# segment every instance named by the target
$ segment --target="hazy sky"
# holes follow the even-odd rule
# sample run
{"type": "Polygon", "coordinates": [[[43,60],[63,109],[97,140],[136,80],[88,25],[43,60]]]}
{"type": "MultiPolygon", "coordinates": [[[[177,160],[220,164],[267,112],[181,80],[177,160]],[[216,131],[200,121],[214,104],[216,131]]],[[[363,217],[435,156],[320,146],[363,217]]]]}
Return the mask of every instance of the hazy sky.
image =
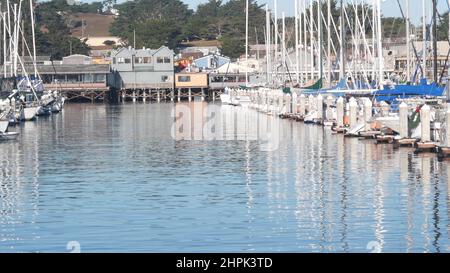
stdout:
{"type": "MultiPolygon", "coordinates": [[[[382,12],[384,16],[400,16],[399,6],[398,8],[397,0],[382,0],[382,12]]],[[[422,15],[422,0],[409,0],[410,4],[411,20],[415,23],[420,23],[422,15]]],[[[285,11],[287,16],[292,15],[294,8],[294,0],[278,0],[278,10],[281,15],[281,11],[285,11]]],[[[181,0],[187,4],[194,9],[199,4],[208,2],[208,0],[181,0]]],[[[447,1],[450,1],[450,0],[438,0],[438,8],[440,13],[448,11],[447,1]]],[[[260,4],[264,4],[268,3],[271,8],[273,7],[273,0],[257,0],[260,4]]],[[[428,6],[428,15],[431,11],[431,1],[429,0],[425,1],[428,6]]],[[[406,0],[399,0],[403,7],[406,0]]],[[[96,0],[84,0],[84,2],[90,2],[96,0]]],[[[351,2],[352,0],[343,0],[347,2],[351,2]]],[[[120,0],[117,2],[122,2],[126,0],[120,0]]],[[[372,2],[369,0],[365,1],[368,2],[372,2]]],[[[360,0],[353,0],[355,2],[360,0]]],[[[311,0],[307,0],[308,2],[311,0]]]]}

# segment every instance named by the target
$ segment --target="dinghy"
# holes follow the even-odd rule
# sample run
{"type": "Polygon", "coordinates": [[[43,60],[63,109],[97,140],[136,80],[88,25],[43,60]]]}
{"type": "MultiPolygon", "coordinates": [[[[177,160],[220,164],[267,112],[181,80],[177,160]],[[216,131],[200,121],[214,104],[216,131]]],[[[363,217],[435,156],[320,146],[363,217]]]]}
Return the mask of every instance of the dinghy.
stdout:
{"type": "Polygon", "coordinates": [[[17,138],[19,134],[18,132],[0,132],[0,141],[13,140],[17,139],[17,138]]]}

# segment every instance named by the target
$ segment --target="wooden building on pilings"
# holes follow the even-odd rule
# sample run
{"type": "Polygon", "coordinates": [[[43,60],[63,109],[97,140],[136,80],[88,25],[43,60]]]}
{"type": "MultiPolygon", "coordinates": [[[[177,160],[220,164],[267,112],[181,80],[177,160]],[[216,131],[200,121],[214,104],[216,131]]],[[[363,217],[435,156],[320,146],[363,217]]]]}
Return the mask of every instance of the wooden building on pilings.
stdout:
{"type": "Polygon", "coordinates": [[[158,49],[147,49],[149,48],[135,49],[130,47],[126,48],[121,48],[112,52],[111,56],[112,60],[111,67],[111,72],[108,78],[108,83],[112,90],[113,96],[119,101],[125,101],[130,100],[134,101],[141,100],[141,101],[154,100],[158,101],[165,100],[174,100],[174,52],[164,45],[158,49]]]}
{"type": "MultiPolygon", "coordinates": [[[[82,101],[97,102],[110,100],[110,90],[107,84],[107,77],[110,72],[110,66],[106,64],[92,64],[92,57],[81,55],[72,55],[66,57],[61,61],[50,61],[49,57],[41,62],[37,62],[37,70],[46,90],[57,90],[63,94],[69,101],[82,101]]],[[[28,75],[32,78],[34,77],[34,68],[33,64],[25,58],[25,69],[28,75]]],[[[22,67],[18,66],[18,76],[24,76],[22,67]]],[[[2,87],[3,90],[11,90],[11,88],[2,87]]],[[[3,71],[3,67],[0,67],[0,71],[3,71]]],[[[43,59],[38,57],[38,60],[43,59]]]]}

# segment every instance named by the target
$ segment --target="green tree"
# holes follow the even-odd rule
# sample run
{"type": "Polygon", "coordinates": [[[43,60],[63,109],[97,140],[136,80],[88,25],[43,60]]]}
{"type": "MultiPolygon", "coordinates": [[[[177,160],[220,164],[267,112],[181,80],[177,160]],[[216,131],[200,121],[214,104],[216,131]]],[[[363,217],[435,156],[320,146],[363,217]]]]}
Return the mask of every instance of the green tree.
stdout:
{"type": "Polygon", "coordinates": [[[182,40],[181,31],[186,21],[193,14],[192,10],[188,9],[187,5],[179,0],[137,0],[123,3],[116,6],[120,11],[120,14],[111,27],[110,32],[115,35],[121,38],[131,46],[134,39],[134,33],[136,30],[136,44],[140,46],[154,47],[155,46],[167,45],[172,47],[177,44],[182,40]],[[151,34],[154,37],[146,37],[151,34]]]}
{"type": "MultiPolygon", "coordinates": [[[[62,0],[52,0],[54,1],[45,2],[37,5],[35,10],[36,16],[36,42],[38,54],[49,55],[54,59],[59,59],[70,54],[89,54],[89,48],[85,42],[75,37],[71,36],[70,30],[67,26],[68,22],[65,15],[69,13],[73,12],[74,7],[68,5],[66,1],[62,0]]],[[[31,31],[27,31],[27,33],[31,33],[31,31]]]]}
{"type": "MultiPolygon", "coordinates": [[[[72,53],[83,54],[88,54],[90,49],[85,42],[71,36],[70,30],[67,26],[68,22],[66,19],[66,15],[78,10],[90,10],[90,8],[95,7],[96,3],[86,5],[76,6],[68,5],[66,0],[54,0],[35,4],[35,34],[37,54],[42,55],[48,55],[55,59],[59,59],[72,53]]],[[[31,22],[29,5],[22,2],[22,19],[24,26],[23,32],[25,40],[31,50],[32,33],[31,28],[31,22]]],[[[19,4],[20,0],[11,0],[11,5],[15,4],[19,4]]],[[[26,52],[18,52],[22,55],[28,55],[28,49],[25,47],[26,52]]],[[[6,9],[5,5],[2,5],[2,9],[6,9]]]]}
{"type": "Polygon", "coordinates": [[[245,52],[245,42],[241,39],[234,37],[230,35],[225,35],[220,38],[221,48],[222,54],[223,54],[232,58],[238,58],[241,54],[245,52]]]}
{"type": "Polygon", "coordinates": [[[440,14],[438,18],[437,31],[437,37],[439,41],[445,41],[449,40],[449,13],[445,13],[441,15],[440,14]]]}

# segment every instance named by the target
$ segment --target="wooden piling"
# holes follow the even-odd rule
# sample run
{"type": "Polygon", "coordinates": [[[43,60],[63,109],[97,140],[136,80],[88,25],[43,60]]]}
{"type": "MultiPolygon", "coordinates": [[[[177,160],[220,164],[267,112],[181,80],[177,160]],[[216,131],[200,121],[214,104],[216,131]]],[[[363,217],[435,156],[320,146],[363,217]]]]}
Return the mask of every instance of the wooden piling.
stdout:
{"type": "Polygon", "coordinates": [[[301,94],[299,98],[300,102],[299,105],[300,103],[299,110],[299,115],[301,116],[305,116],[306,110],[306,104],[305,102],[306,98],[304,94],[301,94]]]}
{"type": "Polygon", "coordinates": [[[338,128],[342,128],[344,125],[344,99],[341,97],[339,97],[337,101],[336,109],[337,115],[337,126],[338,128]]]}
{"type": "Polygon", "coordinates": [[[429,142],[431,141],[430,130],[430,108],[429,106],[425,104],[421,109],[420,113],[421,123],[421,141],[424,142],[429,142]]]}
{"type": "Polygon", "coordinates": [[[316,101],[316,107],[318,115],[317,116],[319,121],[322,120],[323,120],[323,97],[320,93],[317,97],[315,103],[316,101]]]}
{"type": "Polygon", "coordinates": [[[400,125],[399,134],[401,139],[404,139],[409,137],[408,128],[408,107],[406,103],[404,102],[402,102],[399,106],[399,119],[400,125]]]}
{"type": "Polygon", "coordinates": [[[296,92],[293,92],[292,97],[292,112],[294,115],[298,113],[298,96],[296,92]]]}
{"type": "Polygon", "coordinates": [[[371,130],[371,126],[370,122],[372,117],[372,107],[373,105],[371,100],[370,99],[366,99],[364,102],[364,117],[365,131],[369,131],[371,130]]]}
{"type": "Polygon", "coordinates": [[[326,119],[330,121],[334,119],[333,114],[332,107],[334,99],[333,98],[331,95],[329,95],[326,100],[326,119]]]}
{"type": "Polygon", "coordinates": [[[352,97],[349,102],[349,126],[350,128],[356,125],[357,123],[357,109],[358,105],[356,99],[352,97]]]}

